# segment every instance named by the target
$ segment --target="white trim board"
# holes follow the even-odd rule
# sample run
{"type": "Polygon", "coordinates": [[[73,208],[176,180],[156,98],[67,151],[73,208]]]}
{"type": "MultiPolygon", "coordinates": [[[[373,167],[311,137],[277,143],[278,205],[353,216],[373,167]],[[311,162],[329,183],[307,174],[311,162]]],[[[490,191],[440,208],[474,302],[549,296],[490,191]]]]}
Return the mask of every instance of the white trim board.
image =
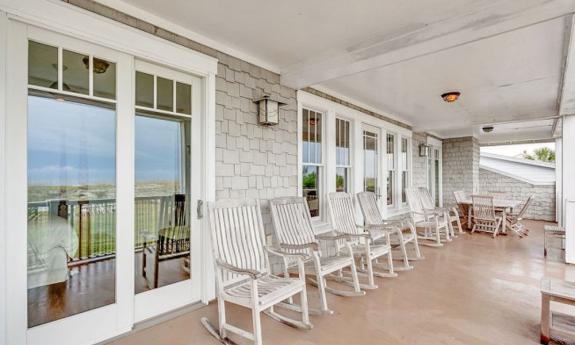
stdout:
{"type": "MultiPolygon", "coordinates": [[[[6,235],[5,212],[6,199],[5,186],[5,158],[6,136],[5,132],[6,116],[6,88],[7,84],[6,77],[6,55],[0,53],[0,249],[6,243],[5,239],[6,235]]],[[[6,320],[7,316],[6,303],[7,280],[6,269],[7,259],[5,250],[1,250],[0,253],[0,344],[3,345],[7,343],[6,320]]],[[[7,50],[6,34],[8,30],[8,22],[6,14],[0,10],[0,52],[7,50]]]]}

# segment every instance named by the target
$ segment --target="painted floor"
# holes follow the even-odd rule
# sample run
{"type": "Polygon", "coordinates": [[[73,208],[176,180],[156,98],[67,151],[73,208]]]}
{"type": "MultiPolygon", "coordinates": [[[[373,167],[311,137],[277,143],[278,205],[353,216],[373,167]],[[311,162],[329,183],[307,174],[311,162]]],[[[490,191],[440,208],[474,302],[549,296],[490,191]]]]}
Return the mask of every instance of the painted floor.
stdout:
{"type": "MultiPolygon", "coordinates": [[[[486,234],[464,234],[442,248],[422,247],[425,260],[414,262],[415,270],[400,273],[398,278],[376,278],[380,289],[368,291],[363,297],[346,298],[329,295],[328,304],[336,313],[330,316],[312,316],[313,330],[305,331],[293,329],[262,315],[264,343],[301,345],[322,344],[461,344],[526,345],[539,343],[540,298],[539,281],[545,276],[575,280],[575,266],[559,263],[560,251],[551,251],[548,259],[543,258],[543,222],[527,222],[531,231],[528,237],[521,239],[513,235],[494,238],[486,234]]],[[[199,319],[206,315],[215,323],[217,319],[217,308],[213,303],[206,307],[152,327],[134,332],[113,342],[116,345],[168,345],[219,344],[201,327],[199,319]]],[[[228,306],[228,318],[232,323],[250,329],[251,317],[247,309],[228,306]]],[[[318,306],[317,289],[308,287],[310,305],[318,306]]],[[[245,340],[233,337],[239,344],[250,344],[245,340]]]]}

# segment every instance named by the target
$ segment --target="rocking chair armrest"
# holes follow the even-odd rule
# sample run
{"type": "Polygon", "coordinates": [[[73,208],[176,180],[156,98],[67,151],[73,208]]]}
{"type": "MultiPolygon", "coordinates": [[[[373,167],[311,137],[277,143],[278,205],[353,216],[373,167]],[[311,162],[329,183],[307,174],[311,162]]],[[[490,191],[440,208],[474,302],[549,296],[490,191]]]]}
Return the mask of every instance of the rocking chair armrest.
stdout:
{"type": "Polygon", "coordinates": [[[265,250],[270,254],[281,257],[292,257],[303,260],[307,260],[311,257],[310,256],[303,253],[293,253],[285,252],[281,250],[273,248],[265,247],[265,250]]]}
{"type": "Polygon", "coordinates": [[[334,231],[334,235],[324,234],[314,236],[317,238],[315,239],[326,241],[334,241],[342,239],[348,240],[350,239],[350,235],[334,231]]]}
{"type": "Polygon", "coordinates": [[[221,268],[232,272],[238,274],[244,275],[248,275],[251,279],[256,280],[263,277],[267,275],[269,273],[250,269],[246,269],[240,268],[237,267],[224,262],[218,259],[216,259],[216,264],[221,268]]]}
{"type": "Polygon", "coordinates": [[[345,234],[351,238],[355,237],[358,238],[364,238],[368,239],[372,238],[372,236],[369,231],[369,230],[364,231],[366,232],[355,234],[345,234]]]}
{"type": "Polygon", "coordinates": [[[311,249],[314,251],[318,251],[319,249],[319,244],[316,242],[309,242],[311,243],[301,244],[286,244],[280,243],[280,247],[283,249],[293,249],[297,250],[306,249],[311,249]]]}

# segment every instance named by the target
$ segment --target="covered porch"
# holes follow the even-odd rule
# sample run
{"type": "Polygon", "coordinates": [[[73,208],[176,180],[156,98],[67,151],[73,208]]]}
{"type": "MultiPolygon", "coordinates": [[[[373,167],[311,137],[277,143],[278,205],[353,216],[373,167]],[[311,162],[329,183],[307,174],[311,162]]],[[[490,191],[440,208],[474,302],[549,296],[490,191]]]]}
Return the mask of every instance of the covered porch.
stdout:
{"type": "MultiPolygon", "coordinates": [[[[0,232],[0,345],[157,344],[217,344],[199,321],[203,317],[218,321],[219,271],[223,266],[252,278],[296,279],[284,271],[277,252],[306,258],[305,268],[347,253],[350,265],[332,271],[330,286],[348,288],[347,297],[329,295],[308,331],[289,328],[261,314],[264,344],[364,344],[378,342],[400,344],[534,344],[540,342],[541,280],[548,277],[575,283],[575,163],[570,152],[575,146],[575,3],[571,0],[543,0],[452,3],[448,1],[398,4],[390,1],[249,2],[98,0],[0,0],[0,143],[0,232]],[[351,290],[343,275],[366,274],[376,241],[380,251],[374,263],[388,269],[373,283],[365,279],[351,290]],[[499,154],[493,150],[544,144],[553,151],[553,160],[543,162],[528,156],[530,152],[499,154]],[[214,222],[216,204],[250,204],[252,211],[214,222]],[[359,196],[373,200],[370,210],[380,223],[372,224],[359,196]],[[224,245],[236,266],[220,261],[217,245],[224,245]],[[288,204],[286,214],[273,213],[273,202],[288,204]],[[332,196],[344,198],[349,203],[334,211],[332,196]],[[281,236],[279,218],[293,227],[281,236]],[[310,243],[287,243],[287,239],[311,238],[310,243]],[[399,240],[381,242],[392,230],[399,240]],[[330,245],[320,244],[328,236],[336,237],[330,245]],[[212,240],[218,230],[225,234],[218,242],[212,240]],[[359,233],[341,233],[346,225],[359,233]],[[384,235],[370,237],[374,228],[384,235]]],[[[228,303],[228,322],[249,331],[253,327],[250,310],[228,303]]],[[[315,276],[306,286],[310,308],[318,308],[321,285],[315,276]]],[[[570,315],[556,322],[575,331],[575,310],[555,306],[551,309],[570,315]]],[[[242,344],[247,341],[231,334],[232,339],[242,344]]]]}

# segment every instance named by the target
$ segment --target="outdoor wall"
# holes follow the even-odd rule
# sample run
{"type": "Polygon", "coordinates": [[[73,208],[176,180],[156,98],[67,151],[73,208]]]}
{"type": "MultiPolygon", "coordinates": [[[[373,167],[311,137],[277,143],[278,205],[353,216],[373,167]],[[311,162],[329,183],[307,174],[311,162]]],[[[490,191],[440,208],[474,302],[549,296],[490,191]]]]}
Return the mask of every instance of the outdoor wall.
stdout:
{"type": "Polygon", "coordinates": [[[534,200],[527,212],[525,217],[531,219],[551,221],[555,221],[556,213],[555,185],[534,185],[506,176],[484,169],[479,169],[479,190],[483,192],[489,192],[493,191],[504,192],[506,197],[516,200],[525,201],[530,195],[534,195],[534,200]]]}
{"type": "Polygon", "coordinates": [[[419,146],[422,144],[426,144],[427,140],[427,135],[424,133],[412,133],[412,187],[422,187],[427,188],[427,184],[426,163],[427,157],[419,157],[419,146]]]}
{"type": "Polygon", "coordinates": [[[455,201],[453,191],[462,190],[471,195],[479,189],[479,172],[480,148],[478,140],[472,137],[462,137],[443,140],[442,152],[443,166],[443,197],[445,206],[451,206],[455,205],[455,201]]]}

